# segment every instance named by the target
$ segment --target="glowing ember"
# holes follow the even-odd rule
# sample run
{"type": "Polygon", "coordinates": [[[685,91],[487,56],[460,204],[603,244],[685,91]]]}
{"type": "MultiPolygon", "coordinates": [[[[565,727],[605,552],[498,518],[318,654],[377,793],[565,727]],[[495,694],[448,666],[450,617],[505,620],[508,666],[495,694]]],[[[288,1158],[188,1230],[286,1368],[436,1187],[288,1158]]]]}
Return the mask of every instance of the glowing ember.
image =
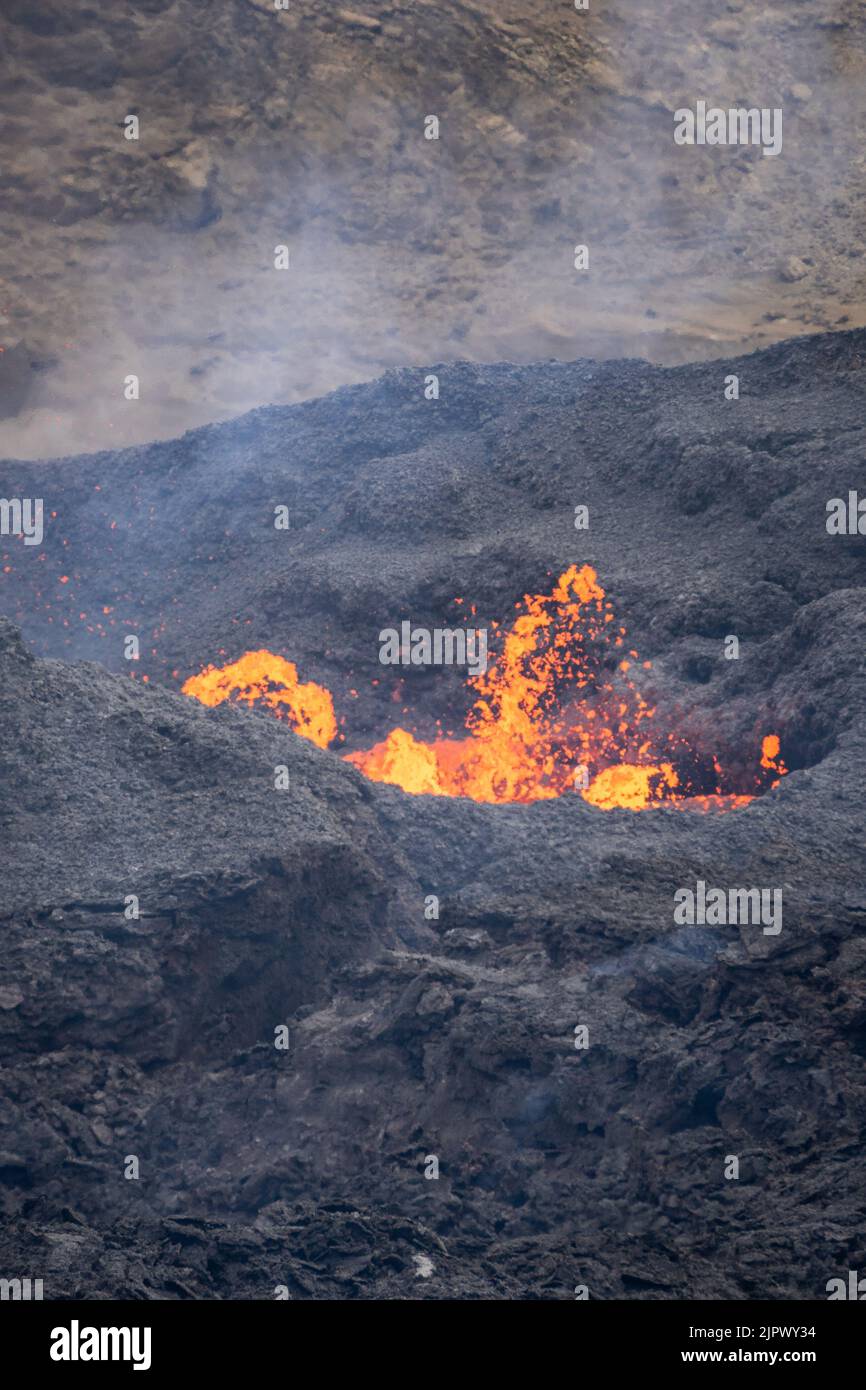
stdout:
{"type": "MultiPolygon", "coordinates": [[[[409,730],[395,727],[382,743],[344,756],[372,780],[393,784],[410,793],[467,797],[489,803],[532,802],[579,790],[588,803],[600,809],[641,809],[662,804],[687,805],[695,810],[729,809],[749,804],[752,795],[728,795],[719,759],[701,756],[678,735],[658,733],[651,708],[627,673],[636,667],[638,652],[623,653],[625,628],[616,625],[612,609],[592,567],[570,566],[547,595],[526,595],[487,670],[468,681],[478,696],[466,720],[466,737],[422,742],[409,730]]],[[[227,699],[264,704],[291,723],[295,730],[324,748],[337,734],[331,693],[314,683],[300,685],[294,664],[262,650],[223,668],[210,667],[185,682],[183,691],[213,706],[227,699]]],[[[769,774],[785,775],[777,734],[765,736],[754,791],[765,789],[769,774]]]]}

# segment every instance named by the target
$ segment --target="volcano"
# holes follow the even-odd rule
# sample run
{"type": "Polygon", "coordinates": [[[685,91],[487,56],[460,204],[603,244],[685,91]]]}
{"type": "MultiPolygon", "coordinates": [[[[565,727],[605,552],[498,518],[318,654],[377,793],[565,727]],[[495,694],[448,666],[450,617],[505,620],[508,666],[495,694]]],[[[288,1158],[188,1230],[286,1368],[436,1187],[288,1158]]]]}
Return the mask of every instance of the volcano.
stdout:
{"type": "MultiPolygon", "coordinates": [[[[423,743],[399,726],[371,750],[345,755],[368,776],[418,794],[465,796],[488,803],[529,802],[562,794],[568,788],[579,786],[587,802],[606,809],[644,809],[666,800],[722,809],[747,804],[752,796],[722,792],[723,769],[714,756],[711,764],[717,784],[708,796],[695,795],[694,784],[667,760],[695,761],[693,751],[669,732],[662,760],[653,763],[652,709],[627,674],[633,663],[620,654],[627,629],[613,626],[615,617],[591,566],[571,567],[558,581],[549,595],[526,596],[521,613],[507,633],[491,670],[471,679],[480,694],[467,719],[469,737],[423,743]],[[619,688],[603,673],[604,657],[613,653],[619,688]],[[589,655],[592,646],[601,647],[602,659],[589,655]],[[597,768],[590,782],[588,764],[597,768]]],[[[331,694],[320,686],[299,683],[293,664],[266,651],[249,653],[223,668],[210,666],[184,683],[183,691],[211,707],[229,699],[248,704],[260,702],[318,745],[327,746],[337,735],[331,694]]],[[[785,773],[777,734],[763,738],[760,768],[777,778],[785,773]]],[[[759,774],[754,785],[769,782],[759,774]]]]}
{"type": "Polygon", "coordinates": [[[0,693],[3,967],[0,985],[2,1264],[43,1278],[46,1298],[396,1298],[571,1298],[580,1284],[595,1298],[819,1298],[835,1273],[863,1266],[866,1017],[863,932],[865,538],[827,529],[827,501],[863,487],[866,332],[799,339],[737,360],[663,369],[636,361],[438,366],[440,399],[425,400],[423,370],[406,369],[298,406],[269,408],[162,443],[52,462],[3,464],[4,494],[44,500],[43,545],[2,538],[0,693]],[[471,628],[489,633],[487,668],[380,661],[380,635],[409,621],[428,632],[471,628]],[[740,399],[724,399],[729,374],[740,376],[740,399]]]}

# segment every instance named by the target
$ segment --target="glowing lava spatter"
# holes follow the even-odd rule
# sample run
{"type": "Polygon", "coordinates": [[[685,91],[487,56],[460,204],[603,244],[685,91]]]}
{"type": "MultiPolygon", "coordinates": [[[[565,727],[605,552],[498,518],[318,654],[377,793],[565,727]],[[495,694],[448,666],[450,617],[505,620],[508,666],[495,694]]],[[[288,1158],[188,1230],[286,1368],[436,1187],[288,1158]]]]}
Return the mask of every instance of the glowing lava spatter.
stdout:
{"type": "MultiPolygon", "coordinates": [[[[726,795],[723,771],[717,759],[702,758],[678,735],[660,734],[653,721],[655,713],[627,673],[638,660],[635,650],[624,655],[625,629],[616,625],[612,607],[591,566],[570,566],[546,595],[526,595],[486,672],[468,681],[478,696],[467,717],[465,737],[423,741],[399,727],[372,748],[343,755],[371,779],[394,784],[411,793],[467,797],[488,803],[531,802],[578,790],[595,808],[639,810],[665,802],[701,809],[727,809],[748,804],[752,795],[726,795]]],[[[331,693],[314,683],[300,684],[294,664],[265,651],[258,650],[223,668],[210,667],[185,682],[183,691],[212,706],[228,699],[263,704],[290,722],[295,730],[324,748],[337,734],[331,693]]],[[[785,774],[778,735],[765,736],[754,790],[764,790],[768,773],[785,774]]]]}
{"type": "Polygon", "coordinates": [[[260,701],[279,717],[287,720],[296,732],[324,749],[336,737],[337,727],[332,697],[329,691],[313,682],[300,683],[295,664],[265,650],[246,653],[238,660],[223,667],[208,666],[198,675],[190,677],[182,686],[182,693],[192,696],[208,706],[216,706],[228,700],[253,704],[260,701]]]}
{"type": "Polygon", "coordinates": [[[780,778],[788,772],[787,768],[780,756],[780,740],[778,734],[769,734],[762,739],[762,755],[760,761],[760,765],[763,769],[777,772],[779,776],[776,781],[771,782],[771,787],[777,786],[780,778]]]}

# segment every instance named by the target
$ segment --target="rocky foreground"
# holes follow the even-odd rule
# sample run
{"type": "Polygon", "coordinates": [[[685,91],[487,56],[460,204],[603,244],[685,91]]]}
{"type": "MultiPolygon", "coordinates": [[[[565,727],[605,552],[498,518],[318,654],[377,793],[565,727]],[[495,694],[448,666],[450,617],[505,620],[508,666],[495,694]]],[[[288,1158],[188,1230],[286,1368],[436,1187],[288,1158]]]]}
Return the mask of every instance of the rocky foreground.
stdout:
{"type": "Polygon", "coordinates": [[[613,1298],[822,1298],[828,1280],[865,1264],[866,1021],[863,538],[827,534],[826,501],[863,485],[865,335],[854,333],[785,345],[740,361],[663,371],[634,363],[443,369],[440,401],[425,401],[420,374],[405,371],[302,407],[272,409],[142,450],[4,469],[4,491],[43,497],[54,512],[42,548],[9,547],[0,626],[0,831],[3,847],[0,1013],[0,1271],[44,1280],[46,1298],[465,1298],[613,1298]],[[594,564],[651,673],[658,705],[711,745],[748,757],[761,729],[777,728],[791,773],[741,811],[598,811],[576,796],[507,807],[420,796],[366,780],[339,752],[411,719],[428,735],[442,711],[459,720],[469,701],[457,671],[425,672],[394,698],[375,657],[383,619],[447,620],[457,594],[504,622],[522,594],[574,559],[594,564]],[[334,691],[346,744],[318,749],[264,712],[204,707],[177,692],[188,672],[264,644],[334,691]],[[696,884],[782,889],[784,926],[677,926],[673,894],[696,884]],[[122,652],[127,629],[147,637],[134,680],[122,652]],[[272,529],[273,507],[284,501],[297,511],[287,541],[272,529]],[[590,505],[590,530],[574,532],[574,505],[590,505]],[[740,660],[723,660],[726,634],[740,634],[740,660]],[[723,379],[740,375],[741,400],[724,401],[723,379]],[[274,768],[288,769],[289,789],[274,789],[274,768]]]}

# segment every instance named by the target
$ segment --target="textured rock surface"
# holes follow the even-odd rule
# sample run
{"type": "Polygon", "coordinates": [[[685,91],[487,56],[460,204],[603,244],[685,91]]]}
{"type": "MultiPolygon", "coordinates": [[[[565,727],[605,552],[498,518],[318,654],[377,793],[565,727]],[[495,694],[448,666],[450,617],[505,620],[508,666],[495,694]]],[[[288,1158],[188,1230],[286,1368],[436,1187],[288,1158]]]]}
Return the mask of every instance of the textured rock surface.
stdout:
{"type": "Polygon", "coordinates": [[[35,457],[165,437],[265,402],[302,400],[397,365],[463,357],[478,361],[637,355],[668,363],[743,350],[820,328],[866,322],[861,130],[866,116],[866,34],[861,6],[838,0],[729,0],[711,13],[691,0],[607,0],[579,13],[568,0],[542,5],[526,0],[371,0],[356,10],[324,0],[294,0],[280,13],[269,0],[115,0],[108,6],[73,0],[3,0],[0,45],[6,58],[0,105],[6,155],[0,269],[0,414],[11,452],[35,457]],[[759,148],[675,147],[673,112],[697,101],[784,110],[783,154],[764,159],[759,148]],[[121,383],[129,372],[141,377],[141,400],[124,402],[121,383]],[[272,270],[275,245],[291,248],[290,273],[272,270]],[[590,273],[574,272],[575,245],[591,247],[590,273]],[[129,113],[140,117],[140,141],[123,138],[129,113]],[[428,114],[440,118],[440,140],[423,139],[428,114]]]}
{"type": "Polygon", "coordinates": [[[2,1266],[45,1278],[45,1297],[267,1298],[284,1283],[293,1297],[569,1297],[580,1282],[596,1297],[822,1298],[827,1279],[865,1262],[866,1015],[863,539],[827,536],[825,502],[863,484],[864,335],[855,333],[788,344],[740,361],[664,371],[633,363],[442,369],[441,401],[424,402],[420,374],[408,371],[293,409],[271,409],[152,448],[6,470],[7,488],[56,510],[43,546],[11,550],[2,607],[26,629],[0,624],[4,967],[0,989],[2,1266]],[[455,671],[424,676],[397,694],[374,660],[383,620],[448,621],[454,595],[466,595],[487,619],[505,619],[521,594],[573,559],[594,562],[642,654],[652,656],[658,701],[708,740],[744,751],[774,719],[793,770],[777,789],[735,814],[597,812],[578,798],[507,808],[417,796],[368,782],[334,753],[313,748],[264,713],[205,709],[175,693],[177,679],[207,660],[266,644],[333,689],[349,742],[379,737],[406,703],[422,725],[467,700],[455,671]],[[784,929],[674,927],[673,892],[698,880],[784,889],[784,929]],[[141,681],[122,674],[125,623],[154,636],[141,681]],[[105,607],[119,620],[102,638],[74,615],[105,607]],[[27,645],[54,656],[100,656],[108,667],[34,658],[27,645]],[[296,528],[274,533],[272,506],[291,504],[296,528]],[[726,632],[741,634],[740,661],[721,660],[726,632]],[[590,532],[573,531],[573,505],[590,504],[590,532]],[[723,378],[740,374],[741,401],[723,401],[723,378]],[[424,922],[427,893],[441,897],[440,921],[424,922]],[[125,895],[140,896],[141,920],[123,918],[125,895]],[[273,790],[274,766],[290,769],[290,791],[273,790]],[[740,1157],[740,1181],[724,1180],[726,1156],[740,1157]],[[124,1158],[135,1154],[142,1177],[124,1181],[124,1158]],[[273,1047],[278,1024],[290,1027],[289,1051],[273,1047]],[[590,1048],[574,1050],[577,1024],[589,1026],[590,1048]],[[440,1180],[424,1179],[426,1156],[439,1157],[440,1180]]]}

